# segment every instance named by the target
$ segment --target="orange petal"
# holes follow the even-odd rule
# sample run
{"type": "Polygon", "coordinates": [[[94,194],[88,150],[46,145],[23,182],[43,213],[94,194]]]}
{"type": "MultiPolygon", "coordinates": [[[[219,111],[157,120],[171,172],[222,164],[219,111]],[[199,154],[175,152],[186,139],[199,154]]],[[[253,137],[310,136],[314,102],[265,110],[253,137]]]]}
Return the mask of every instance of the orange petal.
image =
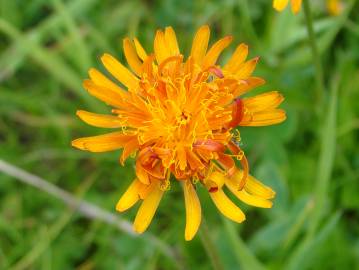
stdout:
{"type": "Polygon", "coordinates": [[[186,212],[186,219],[185,236],[185,240],[188,241],[192,240],[198,230],[199,227],[201,222],[201,209],[200,202],[197,195],[196,191],[192,184],[190,180],[186,180],[183,186],[185,202],[186,212]]]}
{"type": "Polygon", "coordinates": [[[204,25],[199,28],[194,37],[192,45],[191,52],[190,56],[198,63],[201,63],[205,55],[207,50],[210,33],[210,30],[208,25],[204,25]]]}
{"type": "Polygon", "coordinates": [[[127,97],[128,93],[123,89],[117,85],[109,79],[96,69],[95,68],[91,68],[88,73],[90,78],[94,83],[96,85],[101,87],[106,88],[115,92],[119,94],[124,98],[127,97]]]}
{"type": "Polygon", "coordinates": [[[125,146],[124,147],[122,154],[120,158],[120,162],[123,166],[125,161],[128,157],[130,155],[136,150],[139,148],[139,143],[137,137],[134,137],[134,138],[127,142],[125,146]]]}
{"type": "Polygon", "coordinates": [[[155,182],[150,185],[155,185],[155,186],[144,200],[141,205],[137,213],[134,223],[134,230],[138,233],[142,233],[147,229],[153,218],[157,209],[164,192],[159,188],[159,182],[155,182]]]}
{"type": "Polygon", "coordinates": [[[243,43],[238,46],[233,54],[227,63],[224,67],[224,71],[225,70],[231,73],[236,73],[240,65],[244,62],[247,57],[248,53],[248,46],[245,44],[243,43]]]}
{"type": "Polygon", "coordinates": [[[190,150],[186,150],[186,155],[188,163],[192,170],[199,170],[204,168],[204,166],[199,157],[194,152],[190,150]]]}
{"type": "Polygon", "coordinates": [[[139,195],[139,191],[140,189],[143,185],[141,182],[136,179],[135,179],[128,188],[122,196],[116,205],[116,210],[120,212],[121,212],[125,211],[130,208],[140,199],[139,195]]]}
{"type": "Polygon", "coordinates": [[[143,166],[143,167],[149,175],[150,175],[158,179],[164,179],[166,175],[166,171],[164,167],[162,165],[161,161],[157,159],[155,162],[156,162],[156,165],[151,165],[143,166]]]}
{"type": "Polygon", "coordinates": [[[233,174],[237,169],[236,170],[236,165],[232,157],[225,154],[219,153],[217,162],[218,161],[222,167],[224,167],[227,172],[228,176],[232,176],[233,174]]]}
{"type": "Polygon", "coordinates": [[[237,187],[238,190],[242,190],[246,183],[248,178],[249,172],[249,166],[248,161],[245,155],[243,154],[242,158],[240,159],[240,163],[243,169],[243,175],[239,182],[239,185],[237,187]]]}
{"type": "Polygon", "coordinates": [[[296,14],[300,11],[302,2],[302,0],[291,0],[291,5],[292,11],[295,15],[296,14]]]}
{"type": "Polygon", "coordinates": [[[237,85],[233,92],[233,96],[236,97],[244,94],[256,87],[260,86],[264,84],[265,84],[265,80],[261,78],[257,77],[249,77],[241,83],[237,85]]]}
{"type": "Polygon", "coordinates": [[[154,41],[154,51],[157,63],[160,64],[168,57],[170,56],[170,52],[167,46],[164,33],[160,30],[159,29],[156,33],[154,41]]]}
{"type": "Polygon", "coordinates": [[[82,110],[78,110],[76,113],[78,117],[84,121],[86,123],[93,126],[107,128],[116,128],[123,127],[124,125],[124,121],[122,120],[117,116],[100,114],[93,113],[82,110]]]}
{"type": "Polygon", "coordinates": [[[244,113],[244,106],[243,102],[240,98],[236,98],[233,103],[232,108],[232,119],[226,126],[226,128],[233,128],[237,126],[241,121],[243,117],[244,113]]]}
{"type": "Polygon", "coordinates": [[[222,189],[220,189],[216,192],[211,192],[209,193],[212,199],[216,206],[223,215],[232,220],[239,223],[243,222],[245,220],[245,216],[241,209],[236,206],[225,194],[222,189]]]}
{"type": "Polygon", "coordinates": [[[278,109],[273,110],[263,111],[251,114],[252,113],[245,114],[245,115],[239,125],[242,126],[265,126],[277,124],[283,122],[286,118],[286,114],[284,110],[278,109]]]}
{"type": "Polygon", "coordinates": [[[142,73],[142,63],[138,57],[138,55],[135,48],[133,44],[129,38],[125,38],[123,41],[123,47],[125,56],[127,61],[131,68],[137,75],[141,75],[142,73]]]}
{"type": "Polygon", "coordinates": [[[217,41],[210,49],[203,59],[202,68],[205,69],[209,68],[211,66],[215,65],[219,56],[224,49],[230,44],[233,38],[231,37],[233,36],[227,36],[217,41]]]}
{"type": "Polygon", "coordinates": [[[170,51],[172,57],[179,54],[179,49],[177,40],[176,35],[172,27],[166,27],[164,35],[165,35],[165,40],[170,51]]]}
{"type": "Polygon", "coordinates": [[[147,185],[150,184],[149,175],[148,173],[142,165],[140,161],[137,158],[136,163],[136,175],[139,180],[143,183],[147,185]]]}
{"type": "Polygon", "coordinates": [[[178,146],[176,149],[177,158],[178,164],[180,170],[184,170],[186,168],[187,164],[187,160],[185,148],[182,146],[178,146]]]}
{"type": "Polygon", "coordinates": [[[280,105],[283,102],[284,98],[278,91],[270,91],[272,92],[267,92],[259,95],[248,98],[243,99],[244,106],[250,111],[253,113],[261,111],[269,110],[270,109],[274,109],[280,105]]]}
{"type": "Polygon", "coordinates": [[[236,73],[236,78],[241,79],[248,79],[252,74],[256,67],[258,60],[259,62],[259,57],[256,57],[242,64],[238,67],[238,71],[236,73]]]}
{"type": "Polygon", "coordinates": [[[119,81],[128,88],[131,89],[136,89],[138,86],[138,80],[135,75],[131,72],[112,56],[108,54],[104,54],[101,58],[101,60],[103,64],[110,73],[119,81]]]}
{"type": "Polygon", "coordinates": [[[223,152],[225,149],[224,145],[220,143],[210,139],[198,139],[193,145],[194,148],[198,149],[207,150],[213,152],[223,152]]]}
{"type": "Polygon", "coordinates": [[[113,106],[118,108],[126,106],[127,104],[124,100],[124,94],[120,93],[109,88],[105,88],[105,87],[94,84],[94,82],[90,80],[84,80],[83,83],[83,87],[93,96],[109,105],[113,106]]]}
{"type": "Polygon", "coordinates": [[[115,132],[97,136],[87,137],[80,138],[72,141],[72,146],[73,146],[79,149],[94,152],[104,152],[116,150],[122,148],[128,141],[132,139],[135,135],[131,135],[125,134],[121,131],[115,132]]]}

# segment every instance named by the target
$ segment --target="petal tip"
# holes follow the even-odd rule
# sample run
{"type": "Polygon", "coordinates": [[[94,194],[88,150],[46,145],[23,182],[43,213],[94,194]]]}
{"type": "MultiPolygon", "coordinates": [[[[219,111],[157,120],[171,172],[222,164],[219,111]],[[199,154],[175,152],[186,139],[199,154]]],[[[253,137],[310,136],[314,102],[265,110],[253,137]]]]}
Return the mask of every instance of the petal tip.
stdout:
{"type": "Polygon", "coordinates": [[[73,147],[83,150],[87,149],[85,147],[85,143],[81,140],[83,139],[76,139],[72,141],[71,144],[73,147]]]}
{"type": "Polygon", "coordinates": [[[138,234],[142,234],[145,230],[145,228],[144,227],[137,224],[134,224],[133,227],[134,232],[136,232],[138,234]]]}

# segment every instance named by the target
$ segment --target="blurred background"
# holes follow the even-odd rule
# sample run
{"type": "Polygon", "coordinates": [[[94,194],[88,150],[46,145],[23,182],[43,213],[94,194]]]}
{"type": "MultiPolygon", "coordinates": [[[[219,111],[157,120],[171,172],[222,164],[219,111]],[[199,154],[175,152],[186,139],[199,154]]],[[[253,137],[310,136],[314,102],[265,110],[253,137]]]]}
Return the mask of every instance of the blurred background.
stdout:
{"type": "Polygon", "coordinates": [[[343,1],[343,8],[335,16],[328,10],[325,1],[311,1],[315,35],[324,73],[324,92],[316,84],[317,75],[310,48],[303,9],[296,17],[287,8],[282,14],[274,11],[270,0],[177,1],[170,0],[127,1],[63,0],[45,1],[1,0],[0,5],[0,269],[278,269],[359,269],[359,52],[359,1],[343,1]],[[261,56],[255,75],[266,79],[267,83],[250,94],[273,90],[280,90],[286,98],[283,107],[288,111],[288,119],[283,124],[270,127],[240,129],[243,147],[248,156],[252,174],[278,192],[271,210],[240,205],[247,215],[247,221],[238,225],[222,218],[203,188],[199,190],[205,221],[199,234],[190,242],[184,242],[185,211],[182,191],[176,183],[165,196],[147,233],[141,236],[132,235],[130,225],[136,212],[135,208],[123,214],[116,213],[114,205],[134,177],[134,162],[130,159],[123,168],[118,163],[119,151],[101,154],[94,154],[73,149],[69,144],[73,138],[98,134],[104,130],[87,126],[74,115],[78,108],[101,113],[110,110],[85,92],[81,84],[91,66],[104,71],[98,58],[106,51],[123,60],[122,39],[127,36],[138,37],[148,51],[152,51],[155,30],[170,25],[175,28],[182,53],[188,54],[195,31],[201,24],[209,24],[212,31],[211,42],[230,33],[234,36],[234,43],[221,57],[226,59],[238,43],[245,42],[250,46],[250,57],[261,56]],[[73,207],[77,199],[82,201],[81,208],[73,207]],[[210,237],[205,237],[202,230],[208,230],[210,237]],[[50,183],[62,189],[55,189],[45,183],[50,183]]]}

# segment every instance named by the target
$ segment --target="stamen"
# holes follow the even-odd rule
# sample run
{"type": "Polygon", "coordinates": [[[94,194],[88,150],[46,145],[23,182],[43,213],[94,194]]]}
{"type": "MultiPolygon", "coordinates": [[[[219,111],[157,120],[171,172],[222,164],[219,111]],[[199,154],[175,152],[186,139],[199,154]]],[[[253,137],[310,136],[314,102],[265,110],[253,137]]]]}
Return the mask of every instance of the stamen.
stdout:
{"type": "Polygon", "coordinates": [[[169,180],[165,179],[167,180],[163,180],[160,185],[160,189],[163,191],[167,191],[171,189],[171,185],[169,180]]]}
{"type": "Polygon", "coordinates": [[[241,142],[241,138],[240,133],[238,129],[236,129],[232,135],[232,140],[234,140],[237,145],[241,142]]]}

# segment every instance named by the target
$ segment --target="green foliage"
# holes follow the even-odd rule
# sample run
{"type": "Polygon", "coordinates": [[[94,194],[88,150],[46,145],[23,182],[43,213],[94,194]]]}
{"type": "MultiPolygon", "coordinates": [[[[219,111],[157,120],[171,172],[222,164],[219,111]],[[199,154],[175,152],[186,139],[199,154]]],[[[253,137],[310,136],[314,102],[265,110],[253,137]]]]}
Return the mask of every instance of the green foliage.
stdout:
{"type": "Polygon", "coordinates": [[[254,92],[278,89],[287,97],[283,105],[288,113],[287,122],[277,126],[241,130],[243,145],[251,165],[251,173],[276,190],[277,194],[273,208],[269,210],[255,209],[241,204],[247,215],[247,220],[239,226],[222,219],[205,192],[199,188],[200,195],[210,239],[201,240],[198,234],[192,242],[185,242],[183,236],[185,215],[182,191],[175,183],[165,196],[147,235],[136,237],[98,220],[89,219],[69,208],[56,198],[37,189],[25,185],[0,172],[0,269],[208,269],[212,267],[210,256],[216,256],[224,269],[359,269],[359,105],[359,30],[358,1],[344,1],[346,8],[338,17],[328,16],[323,1],[313,1],[314,34],[323,67],[325,91],[320,99],[316,85],[315,69],[309,44],[303,10],[295,17],[288,9],[282,13],[274,12],[269,0],[181,1],[167,0],[145,1],[44,0],[28,1],[21,0],[0,2],[0,158],[43,178],[54,184],[127,220],[133,220],[136,208],[124,214],[115,213],[114,206],[134,176],[133,161],[129,160],[123,168],[118,163],[119,153],[93,154],[72,149],[69,142],[74,138],[102,133],[100,129],[89,127],[75,117],[76,109],[85,109],[96,112],[109,112],[108,108],[88,95],[80,85],[91,65],[100,68],[99,57],[105,51],[123,59],[122,38],[137,36],[149,51],[152,47],[155,29],[169,25],[175,28],[181,48],[188,54],[194,32],[199,25],[206,23],[212,28],[212,41],[226,34],[233,34],[235,43],[244,42],[250,45],[250,56],[262,56],[255,74],[266,79],[267,84],[254,92]],[[171,253],[162,252],[170,247],[171,253]]]}

